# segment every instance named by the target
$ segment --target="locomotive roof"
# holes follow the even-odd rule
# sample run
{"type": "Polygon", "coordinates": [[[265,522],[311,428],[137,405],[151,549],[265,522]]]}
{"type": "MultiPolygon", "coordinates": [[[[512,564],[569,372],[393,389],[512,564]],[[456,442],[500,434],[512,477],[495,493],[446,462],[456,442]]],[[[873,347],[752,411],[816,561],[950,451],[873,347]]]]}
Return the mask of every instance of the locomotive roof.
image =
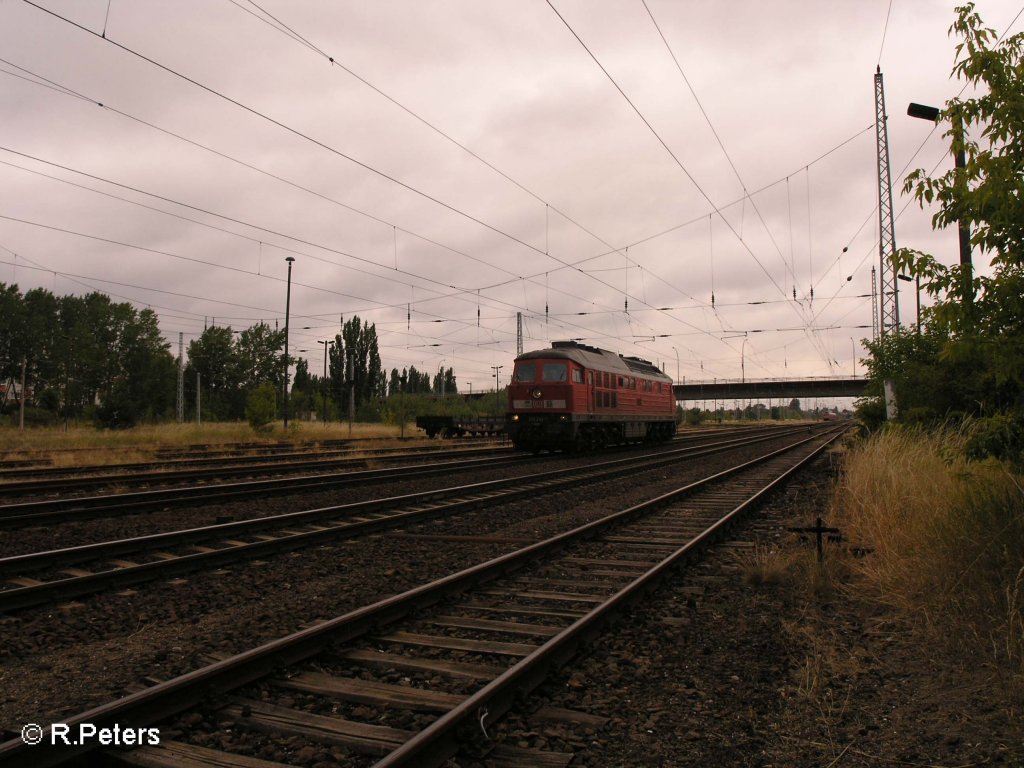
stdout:
{"type": "Polygon", "coordinates": [[[566,359],[574,361],[587,368],[604,371],[641,374],[670,381],[672,380],[653,364],[637,357],[625,357],[610,351],[570,341],[555,341],[551,348],[523,353],[516,358],[517,361],[543,358],[550,359],[566,359]]]}

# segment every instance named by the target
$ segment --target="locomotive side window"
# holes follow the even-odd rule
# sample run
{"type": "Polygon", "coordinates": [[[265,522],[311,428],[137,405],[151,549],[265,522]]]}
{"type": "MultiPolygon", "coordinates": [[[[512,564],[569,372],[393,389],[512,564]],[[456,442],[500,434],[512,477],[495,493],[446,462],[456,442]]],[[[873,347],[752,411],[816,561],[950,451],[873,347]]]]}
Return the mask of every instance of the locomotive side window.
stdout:
{"type": "Polygon", "coordinates": [[[547,382],[565,382],[567,379],[567,367],[565,363],[544,363],[542,371],[542,381],[547,382]]]}
{"type": "Polygon", "coordinates": [[[521,363],[516,366],[514,375],[516,382],[522,382],[531,383],[535,381],[536,375],[536,365],[532,363],[521,363]]]}
{"type": "Polygon", "coordinates": [[[572,371],[572,379],[573,383],[583,384],[583,371],[579,369],[574,368],[572,371]]]}

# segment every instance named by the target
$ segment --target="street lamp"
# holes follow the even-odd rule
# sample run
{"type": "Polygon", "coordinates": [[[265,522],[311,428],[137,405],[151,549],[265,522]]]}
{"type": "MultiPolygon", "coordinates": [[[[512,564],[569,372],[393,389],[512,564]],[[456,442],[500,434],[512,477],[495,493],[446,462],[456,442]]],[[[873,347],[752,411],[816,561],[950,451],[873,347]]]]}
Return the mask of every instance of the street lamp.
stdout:
{"type": "Polygon", "coordinates": [[[317,343],[324,345],[324,358],[323,381],[323,422],[326,427],[327,421],[327,365],[328,347],[336,343],[334,339],[330,340],[318,340],[317,343]]]}
{"type": "MultiPolygon", "coordinates": [[[[920,335],[921,321],[920,290],[920,277],[915,275],[916,301],[916,327],[918,335],[920,335]]],[[[908,282],[912,281],[910,276],[902,274],[898,274],[897,278],[902,281],[908,282]]]]}
{"type": "Polygon", "coordinates": [[[288,389],[289,377],[289,363],[288,354],[289,332],[290,304],[290,292],[292,265],[294,261],[294,257],[288,256],[286,260],[288,266],[287,279],[286,304],[285,333],[284,360],[284,386],[283,409],[283,420],[285,432],[287,433],[289,418],[289,393],[288,389]]]}
{"type": "Polygon", "coordinates": [[[672,347],[675,352],[677,363],[677,370],[676,383],[680,383],[680,364],[679,353],[677,347],[672,347]]]}
{"type": "MultiPolygon", "coordinates": [[[[965,309],[973,302],[974,295],[973,288],[973,271],[969,224],[962,219],[958,223],[959,249],[959,259],[961,267],[963,280],[963,297],[965,309]]],[[[950,116],[953,136],[953,146],[956,151],[955,158],[955,168],[961,171],[966,167],[965,136],[962,116],[958,113],[950,116]]],[[[912,103],[908,107],[907,114],[912,117],[937,122],[940,112],[939,108],[912,103]]]]}

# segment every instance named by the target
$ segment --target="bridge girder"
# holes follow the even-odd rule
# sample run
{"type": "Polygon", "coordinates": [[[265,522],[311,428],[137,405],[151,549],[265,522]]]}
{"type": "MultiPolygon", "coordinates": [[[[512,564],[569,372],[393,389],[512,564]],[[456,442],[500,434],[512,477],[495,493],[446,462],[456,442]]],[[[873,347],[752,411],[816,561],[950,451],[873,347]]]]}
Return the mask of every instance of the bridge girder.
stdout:
{"type": "Polygon", "coordinates": [[[772,399],[860,397],[864,395],[868,380],[863,378],[850,378],[774,380],[759,380],[703,382],[672,385],[676,401],[718,400],[741,399],[745,400],[772,399]]]}

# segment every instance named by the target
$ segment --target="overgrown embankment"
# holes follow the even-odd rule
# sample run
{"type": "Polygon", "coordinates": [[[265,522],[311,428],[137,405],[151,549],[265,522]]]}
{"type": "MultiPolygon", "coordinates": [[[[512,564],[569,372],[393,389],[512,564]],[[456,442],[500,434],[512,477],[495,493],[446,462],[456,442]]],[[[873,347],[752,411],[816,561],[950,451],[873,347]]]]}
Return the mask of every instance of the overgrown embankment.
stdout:
{"type": "Polygon", "coordinates": [[[848,561],[852,572],[849,588],[892,609],[892,614],[932,639],[947,642],[991,664],[1007,668],[1020,682],[1024,664],[1024,477],[995,461],[971,462],[964,458],[966,431],[890,430],[878,433],[851,451],[834,497],[832,519],[849,543],[867,549],[868,555],[848,561]]]}

